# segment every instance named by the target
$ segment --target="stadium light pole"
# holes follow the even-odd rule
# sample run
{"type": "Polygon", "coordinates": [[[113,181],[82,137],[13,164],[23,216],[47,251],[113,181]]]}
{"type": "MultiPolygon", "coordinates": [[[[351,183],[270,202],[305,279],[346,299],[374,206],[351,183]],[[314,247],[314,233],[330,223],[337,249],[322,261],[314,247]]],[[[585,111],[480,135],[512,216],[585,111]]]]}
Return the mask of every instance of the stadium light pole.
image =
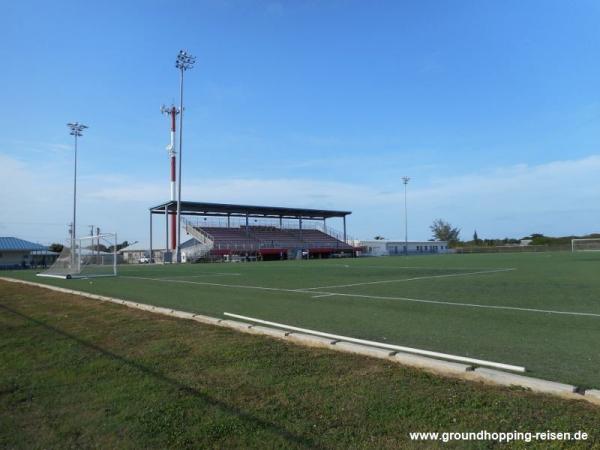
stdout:
{"type": "Polygon", "coordinates": [[[402,179],[404,186],[404,198],[405,220],[405,256],[408,256],[408,225],[407,204],[407,187],[408,183],[410,180],[410,178],[406,176],[403,176],[402,179]]]}
{"type": "Polygon", "coordinates": [[[183,50],[180,50],[177,56],[175,66],[180,72],[180,110],[179,133],[179,150],[178,173],[178,185],[177,208],[177,240],[176,259],[177,263],[181,263],[181,253],[180,249],[181,243],[181,195],[182,173],[182,144],[183,122],[183,111],[184,113],[183,100],[184,72],[193,68],[195,61],[195,57],[183,50]]]}
{"type": "Polygon", "coordinates": [[[74,248],[76,236],[76,206],[77,184],[77,159],[78,141],[78,137],[81,137],[83,131],[89,127],[78,122],[72,122],[67,124],[67,125],[70,130],[70,135],[74,136],[74,179],[73,202],[73,214],[71,234],[71,250],[72,266],[75,263],[74,258],[75,253],[74,248]]]}

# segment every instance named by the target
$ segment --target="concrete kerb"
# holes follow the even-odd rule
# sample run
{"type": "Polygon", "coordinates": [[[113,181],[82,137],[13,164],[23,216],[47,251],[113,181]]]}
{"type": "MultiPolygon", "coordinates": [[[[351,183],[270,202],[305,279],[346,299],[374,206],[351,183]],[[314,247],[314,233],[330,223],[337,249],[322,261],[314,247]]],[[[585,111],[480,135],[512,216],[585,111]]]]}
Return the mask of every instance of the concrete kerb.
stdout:
{"type": "Polygon", "coordinates": [[[434,372],[438,374],[445,374],[464,375],[465,373],[473,370],[473,366],[471,365],[464,364],[436,359],[402,352],[398,352],[393,355],[393,359],[402,364],[434,372]]]}
{"type": "Polygon", "coordinates": [[[323,347],[330,348],[335,341],[335,340],[328,338],[317,336],[296,332],[292,332],[290,333],[286,333],[286,340],[287,340],[314,347],[323,347]]]}
{"type": "Polygon", "coordinates": [[[594,389],[589,389],[584,392],[584,397],[589,401],[596,404],[600,405],[600,390],[594,389]]]}
{"type": "Polygon", "coordinates": [[[600,405],[600,390],[590,389],[581,394],[575,386],[566,384],[519,375],[481,367],[473,368],[472,366],[421,356],[325,338],[318,336],[255,325],[231,320],[227,320],[160,307],[63,288],[45,284],[0,276],[0,280],[28,285],[65,293],[113,303],[145,311],[232,329],[247,333],[263,335],[281,339],[301,345],[325,348],[393,361],[401,364],[431,371],[443,376],[454,377],[496,385],[522,387],[538,393],[550,394],[570,399],[585,400],[594,404],[600,405]]]}
{"type": "Polygon", "coordinates": [[[249,328],[253,326],[252,325],[248,323],[241,322],[232,320],[222,320],[219,324],[226,327],[238,330],[245,332],[248,332],[249,328]]]}
{"type": "Polygon", "coordinates": [[[342,341],[338,341],[331,347],[336,350],[377,358],[384,359],[390,359],[390,356],[395,353],[394,351],[377,348],[365,345],[346,342],[342,341]]]}
{"type": "Polygon", "coordinates": [[[572,385],[561,383],[525,376],[504,372],[497,370],[485,368],[476,368],[471,374],[471,378],[506,386],[515,386],[524,388],[536,392],[564,396],[576,395],[578,399],[585,397],[577,393],[577,387],[572,385]]]}
{"type": "Polygon", "coordinates": [[[283,330],[255,325],[254,325],[248,329],[248,332],[255,334],[264,335],[272,337],[279,339],[285,339],[290,333],[283,330]]]}
{"type": "Polygon", "coordinates": [[[211,317],[197,314],[193,314],[195,315],[192,315],[191,320],[206,324],[218,326],[224,326],[220,323],[224,320],[220,319],[211,317]]]}

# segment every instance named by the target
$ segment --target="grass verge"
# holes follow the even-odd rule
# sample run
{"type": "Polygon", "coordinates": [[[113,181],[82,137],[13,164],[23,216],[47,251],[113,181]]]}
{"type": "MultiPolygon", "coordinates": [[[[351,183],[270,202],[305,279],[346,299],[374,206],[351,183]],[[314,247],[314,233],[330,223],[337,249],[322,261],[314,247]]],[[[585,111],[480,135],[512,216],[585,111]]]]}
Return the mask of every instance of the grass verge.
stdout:
{"type": "MultiPolygon", "coordinates": [[[[383,361],[324,350],[303,348],[267,338],[146,313],[38,288],[0,282],[0,448],[64,448],[68,447],[137,448],[177,447],[184,448],[228,447],[247,448],[394,448],[410,446],[409,431],[585,431],[592,436],[580,448],[599,445],[600,408],[583,402],[569,401],[525,392],[442,378],[383,361]]],[[[540,448],[549,448],[547,442],[538,444],[540,448]]]]}

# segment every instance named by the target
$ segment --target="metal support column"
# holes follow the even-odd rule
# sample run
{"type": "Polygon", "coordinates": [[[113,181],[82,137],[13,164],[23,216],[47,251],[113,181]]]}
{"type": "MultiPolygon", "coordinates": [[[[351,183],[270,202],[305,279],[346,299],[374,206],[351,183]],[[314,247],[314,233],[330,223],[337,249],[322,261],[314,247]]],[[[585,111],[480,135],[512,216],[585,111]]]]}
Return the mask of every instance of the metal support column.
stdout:
{"type": "Polygon", "coordinates": [[[169,251],[169,220],[168,207],[169,206],[165,205],[165,213],[164,211],[165,217],[165,253],[169,251]]]}
{"type": "Polygon", "coordinates": [[[150,212],[150,224],[149,229],[150,233],[149,244],[149,254],[150,252],[149,259],[150,263],[154,262],[153,261],[153,215],[151,209],[150,212]]]}
{"type": "Polygon", "coordinates": [[[231,214],[229,213],[228,212],[227,219],[227,227],[230,228],[230,218],[231,214]]]}
{"type": "MultiPolygon", "coordinates": [[[[113,252],[113,275],[117,276],[117,260],[118,256],[117,251],[118,242],[117,238],[117,234],[115,232],[115,242],[113,252]]],[[[98,240],[100,239],[99,237],[98,240]]]]}
{"type": "Polygon", "coordinates": [[[343,235],[344,243],[347,243],[346,223],[346,217],[344,214],[343,219],[343,235]]]}

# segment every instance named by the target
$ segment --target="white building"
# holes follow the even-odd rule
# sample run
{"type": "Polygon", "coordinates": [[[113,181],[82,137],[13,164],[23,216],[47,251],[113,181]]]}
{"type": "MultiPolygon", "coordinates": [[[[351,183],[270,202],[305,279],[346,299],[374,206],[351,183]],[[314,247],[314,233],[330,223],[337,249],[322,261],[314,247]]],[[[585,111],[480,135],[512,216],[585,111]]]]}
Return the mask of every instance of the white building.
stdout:
{"type": "MultiPolygon", "coordinates": [[[[358,241],[357,246],[360,247],[360,256],[386,256],[401,255],[406,253],[406,243],[402,240],[369,240],[365,241],[358,241]]],[[[413,255],[416,254],[436,254],[449,252],[448,242],[444,241],[408,241],[408,253],[413,255]]]]}
{"type": "MultiPolygon", "coordinates": [[[[133,264],[139,263],[145,259],[150,259],[150,254],[149,245],[136,242],[126,247],[119,250],[118,253],[122,256],[122,260],[124,263],[133,264]]],[[[152,262],[160,263],[164,262],[165,248],[153,248],[152,262]]]]}

